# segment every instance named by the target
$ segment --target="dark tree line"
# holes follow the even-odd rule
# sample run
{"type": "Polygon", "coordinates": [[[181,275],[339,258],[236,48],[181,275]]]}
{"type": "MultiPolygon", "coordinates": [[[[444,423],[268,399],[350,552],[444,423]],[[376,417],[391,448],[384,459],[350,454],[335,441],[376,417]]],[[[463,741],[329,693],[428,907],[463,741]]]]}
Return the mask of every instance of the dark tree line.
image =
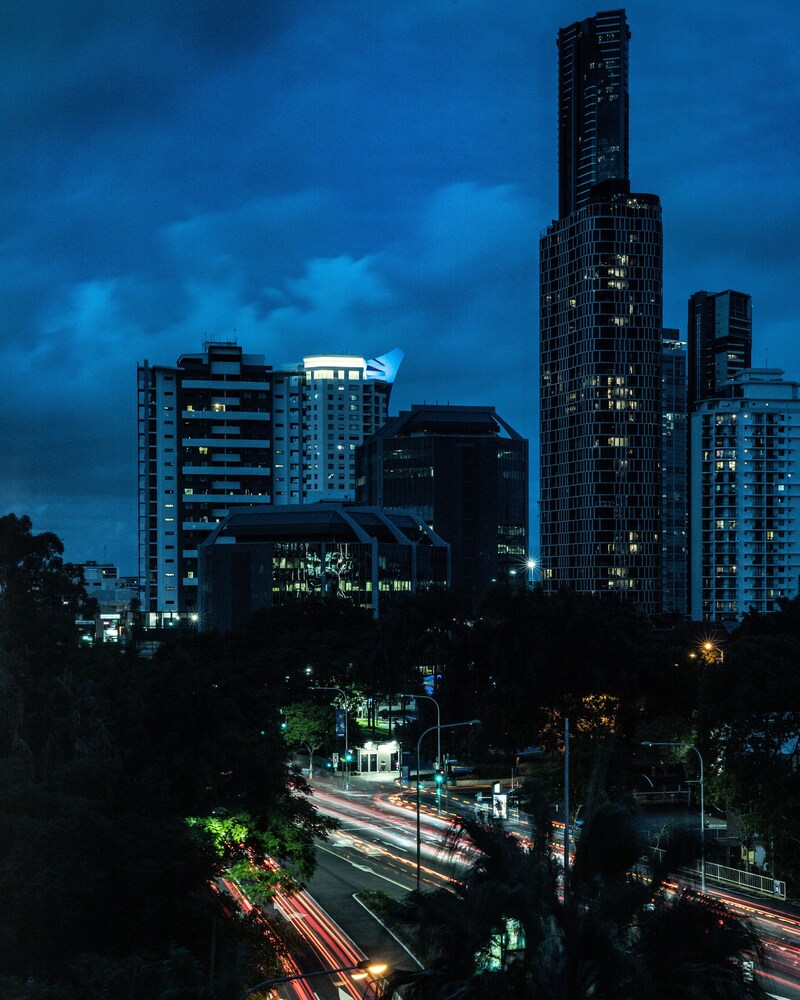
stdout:
{"type": "Polygon", "coordinates": [[[314,866],[313,837],[328,828],[311,807],[304,779],[289,769],[278,717],[284,685],[283,665],[264,656],[260,635],[229,637],[180,635],[148,661],[115,647],[80,648],[75,617],[92,611],[85,599],[80,570],[61,561],[61,544],[53,535],[34,535],[28,518],[0,518],[0,849],[0,888],[3,916],[0,922],[0,991],[4,997],[79,1000],[107,996],[146,1000],[168,997],[228,999],[276,968],[275,952],[265,945],[263,930],[237,915],[211,881],[223,873],[250,880],[252,893],[268,893],[275,876],[252,866],[250,859],[267,854],[281,862],[284,882],[308,878],[314,866]],[[212,935],[216,955],[213,969],[210,962],[212,935]]]}

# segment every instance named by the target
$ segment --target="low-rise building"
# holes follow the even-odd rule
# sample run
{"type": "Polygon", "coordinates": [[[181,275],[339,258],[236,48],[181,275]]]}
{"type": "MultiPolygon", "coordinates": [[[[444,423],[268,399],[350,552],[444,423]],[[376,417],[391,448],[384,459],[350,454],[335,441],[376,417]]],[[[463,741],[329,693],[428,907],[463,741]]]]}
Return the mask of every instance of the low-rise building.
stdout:
{"type": "Polygon", "coordinates": [[[394,595],[447,588],[449,581],[449,547],[414,511],[390,510],[334,502],[254,509],[229,514],[200,546],[199,628],[225,631],[239,626],[256,610],[308,598],[345,600],[378,616],[382,602],[394,595]]]}

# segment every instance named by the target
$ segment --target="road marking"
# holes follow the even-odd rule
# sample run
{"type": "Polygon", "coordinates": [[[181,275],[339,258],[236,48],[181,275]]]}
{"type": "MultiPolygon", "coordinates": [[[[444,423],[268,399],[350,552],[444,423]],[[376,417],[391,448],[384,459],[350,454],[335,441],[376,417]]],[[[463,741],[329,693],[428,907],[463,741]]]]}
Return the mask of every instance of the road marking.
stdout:
{"type": "Polygon", "coordinates": [[[339,854],[336,852],[320,845],[316,848],[332,855],[338,859],[365,873],[369,873],[402,889],[407,892],[409,887],[387,876],[373,870],[339,854]]]}

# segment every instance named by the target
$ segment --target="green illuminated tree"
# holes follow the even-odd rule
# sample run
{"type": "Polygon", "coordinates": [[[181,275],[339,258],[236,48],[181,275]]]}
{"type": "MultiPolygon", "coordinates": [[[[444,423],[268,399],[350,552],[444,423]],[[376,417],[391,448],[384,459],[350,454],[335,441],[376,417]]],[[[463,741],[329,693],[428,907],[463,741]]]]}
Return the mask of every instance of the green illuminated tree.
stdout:
{"type": "Polygon", "coordinates": [[[313,776],[313,754],[333,737],[333,710],[327,706],[321,706],[308,702],[291,704],[284,709],[286,724],[284,735],[288,746],[302,747],[309,754],[309,777],[313,776]]]}

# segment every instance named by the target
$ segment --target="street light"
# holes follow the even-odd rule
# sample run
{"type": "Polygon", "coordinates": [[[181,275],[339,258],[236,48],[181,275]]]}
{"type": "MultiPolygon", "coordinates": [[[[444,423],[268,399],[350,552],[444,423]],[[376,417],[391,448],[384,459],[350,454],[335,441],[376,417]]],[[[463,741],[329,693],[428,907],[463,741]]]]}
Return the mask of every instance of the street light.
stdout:
{"type": "Polygon", "coordinates": [[[416,888],[419,893],[420,888],[421,866],[421,833],[420,810],[420,754],[421,742],[426,735],[436,729],[444,729],[478,725],[481,720],[472,720],[463,722],[447,724],[443,726],[433,726],[423,731],[418,740],[416,759],[417,763],[416,776],[416,888]]]}
{"type": "Polygon", "coordinates": [[[703,758],[699,750],[695,745],[684,742],[648,742],[641,743],[646,747],[661,746],[680,747],[686,749],[691,749],[697,754],[700,765],[700,824],[701,840],[700,844],[701,854],[701,891],[705,893],[706,884],[705,879],[706,872],[705,863],[705,842],[704,801],[704,765],[703,758]]]}
{"type": "Polygon", "coordinates": [[[724,652],[720,646],[709,640],[705,640],[700,647],[707,661],[711,663],[713,653],[713,662],[715,662],[721,666],[724,664],[724,652]]]}
{"type": "Polygon", "coordinates": [[[245,1000],[245,998],[260,990],[293,981],[304,980],[327,975],[332,975],[347,972],[355,973],[351,978],[358,980],[364,978],[368,975],[381,976],[388,970],[388,965],[384,963],[374,963],[369,960],[364,960],[354,965],[347,966],[307,973],[302,973],[270,979],[259,983],[245,991],[241,996],[240,1000],[245,1000]]]}
{"type": "MultiPolygon", "coordinates": [[[[439,768],[443,767],[441,748],[441,724],[440,707],[437,700],[428,695],[400,694],[401,699],[413,699],[422,698],[432,701],[436,707],[437,717],[437,764],[439,768]]],[[[437,791],[437,812],[440,812],[440,796],[438,788],[437,791]]]]}
{"type": "Polygon", "coordinates": [[[344,755],[344,787],[346,791],[349,790],[349,761],[348,757],[349,751],[348,726],[347,697],[346,693],[340,687],[326,686],[314,686],[309,690],[320,691],[332,691],[340,693],[345,702],[344,713],[345,731],[344,736],[345,742],[344,755]]]}

